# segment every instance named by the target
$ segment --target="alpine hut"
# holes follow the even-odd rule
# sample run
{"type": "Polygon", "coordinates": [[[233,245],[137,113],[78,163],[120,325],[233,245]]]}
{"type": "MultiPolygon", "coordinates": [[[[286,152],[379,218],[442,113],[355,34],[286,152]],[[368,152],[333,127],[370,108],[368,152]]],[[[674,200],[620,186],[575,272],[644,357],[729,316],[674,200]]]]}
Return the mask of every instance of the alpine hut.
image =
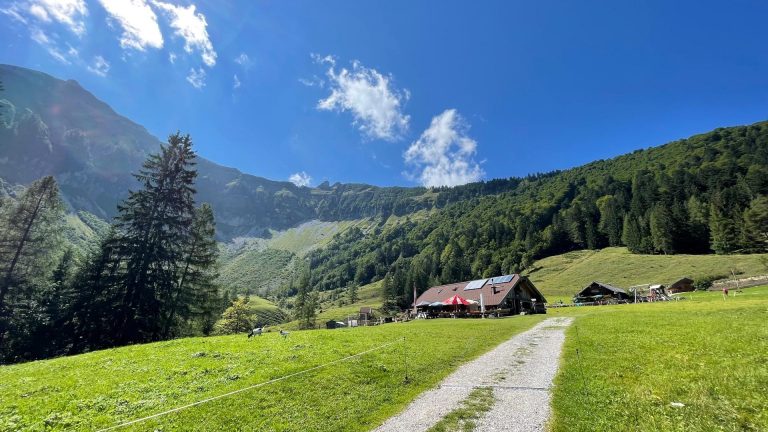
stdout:
{"type": "Polygon", "coordinates": [[[546,300],[542,293],[537,289],[529,279],[518,274],[513,274],[478,280],[459,282],[431,287],[415,299],[415,305],[442,302],[457,295],[464,299],[477,303],[479,307],[470,309],[475,313],[479,314],[483,311],[497,315],[514,315],[522,313],[547,313],[544,306],[546,300]]]}

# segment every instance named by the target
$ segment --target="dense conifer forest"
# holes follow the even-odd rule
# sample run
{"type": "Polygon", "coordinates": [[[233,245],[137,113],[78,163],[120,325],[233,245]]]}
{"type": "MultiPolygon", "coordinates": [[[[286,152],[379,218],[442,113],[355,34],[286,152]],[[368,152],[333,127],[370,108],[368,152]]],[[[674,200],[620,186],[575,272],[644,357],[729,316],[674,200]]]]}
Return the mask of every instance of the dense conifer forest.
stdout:
{"type": "Polygon", "coordinates": [[[358,229],[339,234],[329,246],[311,254],[312,277],[311,285],[320,291],[383,280],[388,302],[392,307],[407,307],[414,286],[420,291],[434,284],[523,271],[536,259],[577,249],[597,249],[609,246],[625,246],[635,253],[647,254],[765,252],[768,242],[768,122],[749,126],[724,128],[676,142],[570,170],[525,178],[475,184],[435,191],[444,208],[428,217],[364,232],[358,229]],[[499,192],[486,194],[488,188],[499,192]]]}

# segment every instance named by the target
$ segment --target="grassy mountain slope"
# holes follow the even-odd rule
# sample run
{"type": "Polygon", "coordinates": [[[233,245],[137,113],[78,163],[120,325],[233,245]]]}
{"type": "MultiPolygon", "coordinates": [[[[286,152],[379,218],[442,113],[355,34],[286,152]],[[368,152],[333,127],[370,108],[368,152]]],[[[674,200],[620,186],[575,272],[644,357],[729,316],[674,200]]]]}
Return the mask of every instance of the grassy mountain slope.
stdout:
{"type": "Polygon", "coordinates": [[[768,274],[768,254],[734,255],[648,255],[632,254],[625,248],[615,247],[597,251],[585,250],[571,252],[546,258],[536,261],[526,273],[551,303],[560,299],[569,303],[574,294],[593,281],[600,281],[624,288],[641,284],[669,284],[683,277],[690,277],[695,280],[705,276],[730,276],[732,268],[737,274],[744,276],[768,274]]]}

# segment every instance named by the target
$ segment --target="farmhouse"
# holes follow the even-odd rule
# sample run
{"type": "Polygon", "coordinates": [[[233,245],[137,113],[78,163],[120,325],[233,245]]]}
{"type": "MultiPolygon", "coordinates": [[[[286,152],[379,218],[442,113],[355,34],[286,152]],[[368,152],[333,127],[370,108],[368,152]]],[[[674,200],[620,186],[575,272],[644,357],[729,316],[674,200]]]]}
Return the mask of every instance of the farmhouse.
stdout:
{"type": "Polygon", "coordinates": [[[507,315],[514,315],[522,313],[545,313],[544,304],[546,300],[542,293],[537,289],[529,279],[518,274],[514,274],[478,280],[460,282],[437,286],[430,288],[415,299],[415,305],[423,305],[439,303],[457,295],[477,305],[477,313],[483,305],[486,312],[507,315]]]}
{"type": "Polygon", "coordinates": [[[585,303],[608,300],[628,300],[630,297],[628,293],[624,290],[604,283],[594,281],[579,292],[574,298],[574,303],[585,303]]]}
{"type": "Polygon", "coordinates": [[[694,291],[694,284],[693,286],[694,281],[690,278],[684,277],[673,283],[668,286],[667,291],[671,294],[682,292],[687,292],[694,291]]]}

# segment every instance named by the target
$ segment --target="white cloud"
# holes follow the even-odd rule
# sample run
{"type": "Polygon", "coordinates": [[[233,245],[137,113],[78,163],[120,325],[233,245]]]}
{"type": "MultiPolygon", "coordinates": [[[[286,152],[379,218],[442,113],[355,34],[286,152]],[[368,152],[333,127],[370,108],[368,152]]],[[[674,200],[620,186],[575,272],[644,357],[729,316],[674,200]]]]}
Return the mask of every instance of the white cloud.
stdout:
{"type": "Polygon", "coordinates": [[[93,73],[100,76],[105,77],[108,73],[110,69],[110,63],[101,56],[98,55],[94,57],[92,64],[88,65],[87,69],[93,73]]]}
{"type": "Polygon", "coordinates": [[[396,140],[408,129],[409,117],[401,112],[402,104],[410,98],[407,90],[400,91],[391,86],[392,77],[383,75],[374,69],[367,68],[354,60],[352,70],[343,68],[336,73],[334,57],[313,55],[313,59],[318,63],[330,65],[326,75],[332,92],[328,97],[319,101],[317,109],[342,112],[350,111],[354,117],[354,122],[364,134],[370,137],[388,140],[396,140]]]}
{"type": "Polygon", "coordinates": [[[233,89],[236,89],[240,87],[241,86],[241,82],[238,77],[237,74],[234,74],[233,85],[233,89]]]}
{"type": "Polygon", "coordinates": [[[310,182],[311,182],[311,178],[306,172],[302,171],[302,172],[295,173],[290,176],[289,179],[290,182],[299,187],[304,187],[309,186],[310,182]]]}
{"type": "Polygon", "coordinates": [[[417,141],[413,142],[404,155],[406,163],[416,166],[422,172],[414,176],[426,187],[453,186],[479,181],[485,173],[473,159],[477,148],[477,142],[467,136],[468,126],[464,120],[455,109],[448,109],[432,119],[430,126],[425,130],[417,141]]]}
{"type": "Polygon", "coordinates": [[[175,59],[176,61],[177,55],[175,53],[171,52],[170,54],[169,52],[169,61],[171,64],[175,64],[175,59]]]}
{"type": "Polygon", "coordinates": [[[148,47],[157,49],[162,48],[164,42],[163,37],[157,22],[157,16],[145,0],[98,0],[113,20],[115,20],[122,28],[123,32],[120,38],[120,45],[124,48],[130,48],[143,51],[148,47]]]}
{"type": "Polygon", "coordinates": [[[191,68],[189,74],[186,78],[189,83],[195,88],[200,89],[205,86],[206,73],[204,69],[200,68],[197,69],[191,68]]]}
{"type": "Polygon", "coordinates": [[[27,7],[28,12],[37,19],[44,22],[50,22],[54,20],[64,25],[75,34],[79,36],[83,35],[86,30],[84,19],[88,14],[88,10],[84,0],[30,0],[27,7]]]}
{"type": "Polygon", "coordinates": [[[245,69],[249,69],[253,64],[253,62],[246,53],[242,53],[238,56],[233,61],[241,66],[245,69]]]}
{"type": "Polygon", "coordinates": [[[177,6],[171,4],[153,0],[154,5],[165,12],[170,21],[170,26],[175,29],[175,34],[181,37],[185,40],[185,44],[184,48],[187,53],[192,53],[196,48],[200,52],[203,62],[209,67],[213,67],[216,62],[217,55],[210,40],[207,30],[207,22],[205,16],[201,13],[196,13],[196,6],[193,4],[187,7],[177,6]]]}
{"type": "Polygon", "coordinates": [[[44,22],[50,22],[51,19],[46,10],[41,5],[37,4],[32,4],[29,8],[29,12],[35,17],[40,20],[44,22]]]}
{"type": "MultiPolygon", "coordinates": [[[[25,25],[32,26],[36,23],[41,24],[49,24],[55,22],[54,21],[63,25],[78,36],[82,36],[86,32],[86,27],[84,19],[88,14],[88,10],[84,0],[22,0],[9,3],[7,7],[0,7],[0,12],[25,25]]],[[[29,29],[31,33],[40,29],[36,26],[29,29]]]]}
{"type": "Polygon", "coordinates": [[[4,14],[21,23],[27,25],[28,21],[20,7],[17,3],[13,3],[6,7],[0,8],[0,13],[4,14]]]}
{"type": "Polygon", "coordinates": [[[71,62],[77,58],[78,52],[73,47],[69,46],[67,53],[64,53],[50,37],[39,28],[33,26],[30,30],[31,39],[43,47],[55,59],[65,64],[71,64],[71,62]]]}
{"type": "Polygon", "coordinates": [[[312,79],[298,78],[298,82],[307,87],[315,87],[324,88],[325,85],[325,81],[315,75],[313,75],[312,79]]]}

